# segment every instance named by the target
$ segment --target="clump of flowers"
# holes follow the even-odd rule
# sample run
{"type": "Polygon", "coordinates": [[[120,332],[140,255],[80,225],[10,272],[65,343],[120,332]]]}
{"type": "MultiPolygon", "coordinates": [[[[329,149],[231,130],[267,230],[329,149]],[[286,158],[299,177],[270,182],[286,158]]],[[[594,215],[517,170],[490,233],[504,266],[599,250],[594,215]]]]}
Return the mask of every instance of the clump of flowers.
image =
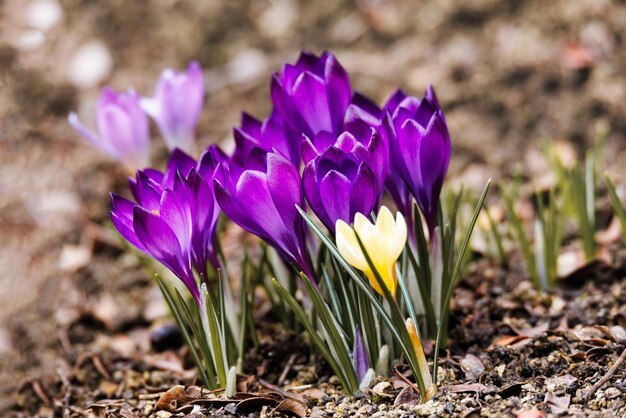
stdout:
{"type": "Polygon", "coordinates": [[[332,54],[303,52],[294,64],[287,64],[271,78],[272,112],[263,120],[244,113],[233,134],[236,148],[230,157],[212,145],[196,161],[194,133],[203,102],[204,86],[199,65],[193,62],[184,74],[168,69],[162,74],[152,98],[140,98],[136,92],[117,94],[106,88],[97,109],[97,135],[84,128],[74,113],[69,120],[79,133],[125,164],[133,174],[130,183],[133,200],[112,194],[112,224],[128,242],[169,269],[188,289],[191,302],[159,277],[159,284],[186,339],[204,383],[211,388],[224,387],[231,393],[247,345],[254,336],[249,312],[256,285],[262,286],[276,309],[290,309],[308,333],[311,343],[323,354],[349,394],[368,385],[376,374],[385,374],[392,363],[403,358],[411,367],[424,400],[436,391],[437,349],[431,374],[422,345],[420,329],[440,344],[444,340],[451,293],[460,275],[467,244],[486,193],[486,188],[469,223],[457,239],[457,216],[461,195],[450,208],[439,201],[451,154],[451,142],[446,121],[433,88],[428,86],[423,98],[409,96],[398,89],[382,108],[365,96],[352,90],[349,75],[332,54]],[[265,255],[255,264],[246,257],[239,282],[232,288],[234,278],[227,276],[219,245],[218,220],[221,213],[245,230],[261,239],[276,257],[265,255]],[[149,167],[148,115],[155,120],[171,154],[165,172],[149,167]],[[381,204],[385,193],[389,194],[398,208],[396,214],[381,204]],[[264,271],[275,277],[272,287],[259,278],[264,271]]]}

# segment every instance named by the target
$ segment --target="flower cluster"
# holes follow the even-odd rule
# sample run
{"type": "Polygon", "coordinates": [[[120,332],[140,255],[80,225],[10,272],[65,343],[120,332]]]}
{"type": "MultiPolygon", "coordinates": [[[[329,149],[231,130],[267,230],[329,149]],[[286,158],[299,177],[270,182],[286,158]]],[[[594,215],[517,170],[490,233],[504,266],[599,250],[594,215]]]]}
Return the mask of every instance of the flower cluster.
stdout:
{"type": "MultiPolygon", "coordinates": [[[[134,200],[112,194],[112,223],[128,242],[166,266],[185,284],[199,309],[206,309],[205,288],[211,285],[209,278],[222,267],[217,232],[220,213],[276,250],[286,265],[303,274],[304,287],[322,293],[317,286],[326,274],[316,269],[312,256],[319,247],[311,247],[310,218],[305,213],[307,207],[335,239],[343,260],[365,273],[371,287],[379,294],[395,302],[398,280],[396,264],[407,242],[407,224],[423,221],[412,216],[416,201],[432,239],[436,232],[439,197],[450,159],[451,147],[446,121],[432,87],[428,87],[423,98],[409,96],[399,90],[381,107],[352,88],[349,75],[332,54],[325,52],[320,56],[303,51],[295,64],[287,64],[271,78],[272,112],[262,121],[243,112],[240,125],[234,128],[235,151],[229,157],[212,145],[196,161],[194,133],[205,97],[201,66],[193,62],[183,74],[170,69],[163,71],[152,98],[143,98],[133,90],[121,94],[104,88],[96,109],[96,133],[87,129],[73,112],[68,119],[77,132],[124,164],[134,174],[129,183],[134,200]],[[165,171],[150,168],[150,136],[148,116],[156,123],[171,153],[165,171]],[[395,217],[382,203],[384,192],[390,195],[400,212],[395,217]],[[373,213],[379,214],[374,224],[369,220],[373,213]]],[[[364,323],[363,331],[353,322],[346,329],[353,353],[342,357],[344,363],[354,362],[354,372],[345,374],[341,381],[352,387],[371,378],[369,365],[375,362],[372,328],[364,323]]],[[[205,348],[216,341],[211,316],[202,316],[205,335],[213,334],[205,348]]],[[[424,364],[423,353],[409,351],[412,363],[424,364]]],[[[215,370],[225,381],[223,364],[217,361],[215,370]]],[[[318,296],[311,296],[312,302],[322,310],[318,296]]],[[[409,334],[403,321],[399,326],[407,339],[409,334]]]]}

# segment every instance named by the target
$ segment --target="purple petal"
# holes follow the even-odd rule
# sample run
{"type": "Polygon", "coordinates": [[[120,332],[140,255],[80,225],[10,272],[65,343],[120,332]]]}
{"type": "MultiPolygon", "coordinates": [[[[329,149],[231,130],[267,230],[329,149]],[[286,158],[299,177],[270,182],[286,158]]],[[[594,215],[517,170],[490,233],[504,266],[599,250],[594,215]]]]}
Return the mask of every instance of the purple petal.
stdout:
{"type": "Polygon", "coordinates": [[[174,148],[170,154],[168,160],[166,172],[162,184],[163,188],[173,188],[174,180],[177,172],[179,172],[186,177],[191,169],[195,168],[197,164],[193,158],[179,148],[174,148]]]}
{"type": "Polygon", "coordinates": [[[297,79],[293,92],[293,101],[309,128],[308,131],[304,131],[305,134],[316,134],[322,131],[334,132],[329,106],[329,100],[325,83],[322,79],[310,73],[305,72],[297,79]]]}
{"type": "Polygon", "coordinates": [[[372,126],[378,126],[381,122],[381,109],[372,101],[368,98],[358,93],[354,93],[350,104],[346,110],[345,118],[344,122],[348,123],[354,120],[362,120],[372,126]]]}
{"type": "Polygon", "coordinates": [[[351,98],[351,90],[349,77],[347,73],[332,54],[328,54],[325,67],[325,78],[327,85],[327,93],[329,109],[331,119],[331,129],[325,129],[335,133],[339,132],[342,127],[343,120],[351,98]]]}
{"type": "Polygon", "coordinates": [[[367,217],[369,217],[372,211],[377,211],[376,205],[380,198],[382,193],[379,188],[375,175],[371,168],[366,163],[362,163],[359,167],[358,172],[353,183],[351,193],[349,197],[350,209],[349,218],[345,222],[352,222],[356,213],[361,213],[367,217]]]}
{"type": "Polygon", "coordinates": [[[441,187],[447,170],[450,157],[450,141],[448,131],[444,121],[439,115],[435,115],[432,120],[427,129],[420,146],[420,167],[422,182],[422,186],[426,195],[425,210],[429,213],[431,217],[435,216],[438,198],[441,191],[441,187]]]}
{"type": "Polygon", "coordinates": [[[326,225],[327,223],[328,216],[325,209],[324,203],[321,199],[317,178],[317,171],[316,169],[317,161],[310,161],[305,167],[302,174],[303,191],[311,209],[320,220],[326,225]]]}
{"type": "Polygon", "coordinates": [[[194,298],[198,298],[199,292],[189,266],[185,262],[178,239],[170,227],[159,217],[139,207],[135,207],[134,212],[134,229],[139,239],[148,253],[172,271],[178,277],[183,281],[190,291],[194,298]]]}
{"type": "Polygon", "coordinates": [[[362,337],[360,327],[356,325],[354,340],[353,354],[355,365],[355,369],[357,376],[358,381],[361,382],[365,376],[369,368],[370,368],[365,345],[364,341],[362,337]]]}
{"type": "MultiPolygon", "coordinates": [[[[437,97],[435,91],[434,87],[430,84],[428,84],[427,88],[426,88],[424,96],[436,109],[440,109],[441,108],[437,97]]],[[[444,120],[445,122],[445,117],[444,120]]]]}
{"type": "Polygon", "coordinates": [[[303,199],[301,185],[301,180],[297,170],[290,161],[281,155],[274,153],[268,153],[267,158],[267,187],[276,208],[287,226],[291,225],[297,220],[302,219],[295,206],[296,205],[303,207],[303,199]]]}
{"type": "Polygon", "coordinates": [[[393,115],[397,108],[403,100],[407,97],[406,93],[400,89],[397,89],[388,100],[385,105],[384,108],[388,110],[393,115]]]}
{"type": "Polygon", "coordinates": [[[327,214],[327,220],[326,227],[334,233],[334,227],[337,220],[340,219],[346,222],[351,222],[350,215],[350,197],[352,185],[348,178],[342,174],[334,170],[327,173],[320,183],[320,195],[325,205],[325,210],[327,214]]]}
{"type": "Polygon", "coordinates": [[[152,212],[158,212],[160,209],[160,202],[163,190],[159,184],[158,184],[143,171],[138,171],[133,189],[134,196],[140,206],[152,212]]]}
{"type": "Polygon", "coordinates": [[[270,87],[272,101],[276,110],[284,121],[290,125],[296,132],[305,133],[312,136],[312,133],[308,127],[307,123],[303,118],[296,107],[290,93],[288,93],[278,79],[278,75],[274,74],[271,83],[271,89],[270,87]]]}
{"type": "Polygon", "coordinates": [[[133,223],[133,211],[136,204],[126,199],[114,194],[111,194],[112,209],[111,214],[112,223],[121,235],[134,246],[143,251],[146,251],[135,233],[133,223]]]}
{"type": "Polygon", "coordinates": [[[178,239],[183,254],[189,254],[192,231],[192,222],[189,204],[191,203],[188,194],[184,192],[177,193],[170,189],[166,189],[162,195],[160,211],[159,215],[162,220],[166,222],[178,239]]]}
{"type": "Polygon", "coordinates": [[[180,148],[190,153],[193,147],[194,131],[198,121],[203,104],[204,96],[204,82],[201,68],[197,62],[192,62],[188,67],[187,71],[179,73],[172,69],[166,69],[162,74],[156,87],[154,97],[150,99],[144,99],[140,102],[144,110],[156,121],[169,149],[180,148]]]}
{"type": "Polygon", "coordinates": [[[71,112],[68,117],[68,121],[73,128],[84,138],[102,150],[114,157],[118,158],[116,151],[110,147],[108,143],[104,141],[96,134],[85,127],[79,119],[75,112],[71,112]]]}

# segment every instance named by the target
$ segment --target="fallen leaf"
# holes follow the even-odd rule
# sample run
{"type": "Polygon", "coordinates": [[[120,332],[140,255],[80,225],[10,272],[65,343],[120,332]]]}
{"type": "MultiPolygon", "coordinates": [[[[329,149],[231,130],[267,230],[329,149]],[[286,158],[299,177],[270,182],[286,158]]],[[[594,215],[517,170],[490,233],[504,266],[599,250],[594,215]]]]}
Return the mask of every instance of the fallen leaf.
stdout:
{"type": "Polygon", "coordinates": [[[312,388],[305,390],[300,393],[304,398],[318,400],[323,398],[325,394],[326,393],[321,390],[316,388],[312,388]]]}
{"type": "Polygon", "coordinates": [[[306,407],[301,403],[295,400],[291,399],[284,399],[275,409],[275,411],[286,415],[298,418],[302,418],[306,417],[306,407]]]}
{"type": "Polygon", "coordinates": [[[275,407],[281,402],[274,398],[263,396],[257,396],[241,401],[236,405],[236,413],[248,413],[257,411],[261,410],[263,406],[275,407]]]}
{"type": "Polygon", "coordinates": [[[528,339],[530,337],[528,337],[524,335],[517,335],[515,336],[505,336],[497,339],[490,345],[488,349],[492,349],[496,346],[509,346],[521,341],[528,339]]]}
{"type": "Polygon", "coordinates": [[[467,354],[460,362],[461,367],[464,373],[465,373],[466,379],[471,380],[478,378],[485,370],[485,367],[479,358],[472,354],[467,354]]]}
{"type": "Polygon", "coordinates": [[[392,395],[388,392],[390,392],[392,387],[391,383],[387,382],[388,381],[384,381],[377,384],[372,388],[372,392],[380,396],[386,397],[390,397],[392,395]]]}
{"type": "Polygon", "coordinates": [[[189,395],[185,391],[185,387],[181,385],[176,385],[164,393],[159,399],[156,404],[156,410],[163,410],[174,413],[179,407],[183,406],[193,400],[195,399],[189,395]]]}
{"type": "Polygon", "coordinates": [[[420,395],[413,390],[413,388],[407,386],[403,389],[399,393],[394,401],[394,406],[403,405],[417,405],[420,400],[420,395]]]}

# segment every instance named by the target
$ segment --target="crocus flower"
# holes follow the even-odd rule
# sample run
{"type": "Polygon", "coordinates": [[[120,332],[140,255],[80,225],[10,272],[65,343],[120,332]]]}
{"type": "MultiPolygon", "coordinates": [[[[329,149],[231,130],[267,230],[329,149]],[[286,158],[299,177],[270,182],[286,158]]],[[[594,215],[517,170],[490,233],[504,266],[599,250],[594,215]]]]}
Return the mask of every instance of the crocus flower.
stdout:
{"type": "Polygon", "coordinates": [[[358,212],[368,216],[375,207],[380,196],[377,180],[374,173],[368,164],[360,160],[354,155],[333,146],[328,149],[321,155],[310,161],[305,167],[302,175],[303,187],[306,198],[312,210],[327,228],[334,233],[337,220],[350,222],[358,212]]]}
{"type": "Polygon", "coordinates": [[[271,94],[274,106],[279,115],[298,135],[305,134],[310,137],[314,137],[317,133],[324,131],[337,134],[341,131],[345,112],[350,102],[351,94],[350,81],[347,73],[332,54],[325,52],[319,57],[307,51],[303,51],[294,65],[288,64],[284,65],[280,74],[274,74],[271,86],[271,94]]]}
{"type": "Polygon", "coordinates": [[[391,129],[393,136],[390,140],[391,161],[400,176],[405,182],[408,188],[415,198],[425,219],[432,238],[436,225],[438,203],[445,176],[447,171],[451,153],[451,142],[445,118],[439,106],[433,89],[429,86],[423,99],[408,96],[399,90],[390,98],[385,107],[391,115],[391,129]]]}
{"type": "Polygon", "coordinates": [[[250,153],[244,167],[233,161],[220,164],[220,172],[215,179],[215,192],[218,203],[226,215],[244,229],[259,237],[277,250],[284,260],[314,279],[305,248],[305,222],[295,206],[305,207],[300,177],[297,168],[284,156],[278,152],[266,152],[259,148],[253,148],[250,153]]]}
{"type": "Polygon", "coordinates": [[[96,123],[97,133],[88,129],[83,125],[74,112],[70,113],[68,119],[73,128],[83,137],[124,164],[127,169],[133,173],[148,166],[150,158],[150,142],[148,118],[141,108],[139,95],[133,90],[123,93],[117,93],[109,88],[103,88],[96,109],[96,123]]]}
{"type": "Polygon", "coordinates": [[[374,267],[391,295],[395,296],[397,285],[397,278],[395,270],[395,263],[402,252],[407,239],[407,227],[403,215],[398,212],[395,219],[387,207],[382,205],[375,224],[371,223],[368,218],[359,213],[356,214],[353,228],[342,220],[338,220],[336,226],[336,241],[339,252],[349,264],[365,273],[374,289],[383,296],[384,292],[380,286],[374,272],[370,267],[357,239],[357,234],[374,267]]]}
{"type": "Polygon", "coordinates": [[[152,169],[137,172],[136,178],[131,181],[131,187],[136,203],[116,195],[112,195],[112,210],[111,214],[113,223],[122,236],[139,249],[156,259],[172,271],[187,287],[192,295],[197,301],[200,296],[199,289],[193,274],[194,269],[205,280],[207,276],[207,263],[210,262],[214,268],[219,267],[215,245],[217,220],[219,216],[219,208],[215,202],[212,189],[212,180],[218,162],[211,151],[207,151],[196,166],[194,159],[177,150],[168,161],[168,171],[164,174],[152,169]]]}
{"type": "Polygon", "coordinates": [[[374,174],[377,187],[376,194],[382,194],[384,183],[388,172],[389,158],[387,147],[377,129],[373,128],[363,121],[353,121],[349,130],[343,132],[338,136],[324,131],[317,134],[312,139],[304,135],[303,137],[302,154],[305,164],[307,164],[318,156],[322,155],[325,151],[333,147],[337,148],[344,152],[353,154],[358,160],[366,163],[372,170],[374,174]]]}
{"type": "Polygon", "coordinates": [[[301,135],[294,135],[289,128],[285,126],[276,112],[272,112],[270,116],[262,122],[245,113],[242,114],[240,127],[234,129],[234,136],[236,147],[236,152],[235,159],[244,160],[253,147],[259,147],[266,151],[277,150],[290,160],[297,168],[300,165],[301,135]]]}
{"type": "Polygon", "coordinates": [[[178,148],[188,153],[192,153],[194,146],[194,132],[198,122],[204,99],[204,82],[201,67],[197,62],[191,62],[188,67],[186,72],[178,72],[172,69],[166,69],[161,75],[152,98],[145,98],[141,99],[141,105],[145,112],[153,118],[165,140],[166,144],[170,150],[178,148]]]}

